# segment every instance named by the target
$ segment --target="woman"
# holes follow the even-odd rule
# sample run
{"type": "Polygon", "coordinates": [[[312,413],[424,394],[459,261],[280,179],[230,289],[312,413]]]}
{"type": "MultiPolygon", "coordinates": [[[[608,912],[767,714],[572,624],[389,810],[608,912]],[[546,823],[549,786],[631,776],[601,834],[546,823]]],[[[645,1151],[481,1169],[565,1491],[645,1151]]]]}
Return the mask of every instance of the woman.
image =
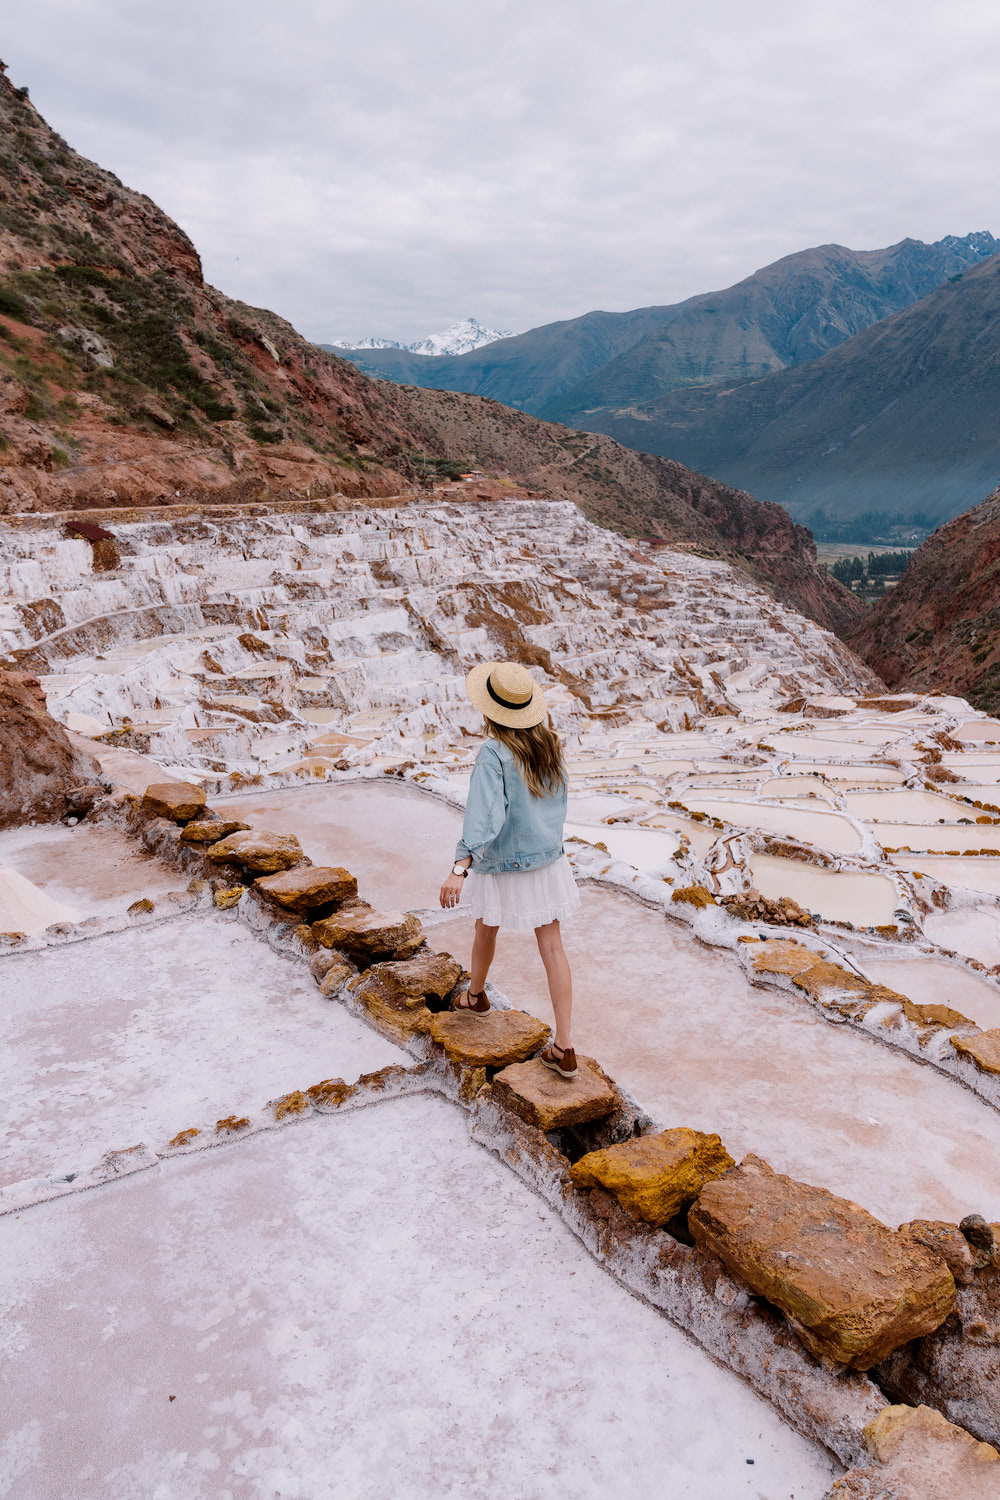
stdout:
{"type": "Polygon", "coordinates": [[[471,670],[465,687],[472,702],[484,715],[486,736],[473,770],[463,828],[452,871],[440,889],[442,907],[460,906],[476,917],[469,990],[456,1001],[457,1008],[482,1017],[491,1011],[484,989],[500,926],[534,931],[545,971],[555,1020],[555,1039],[540,1055],[540,1060],[562,1078],[573,1079],[578,1071],[571,1035],[572,984],[569,965],[562,945],[560,921],[573,915],[581,901],[562,843],[567,799],[567,778],[559,736],[548,726],[545,697],[526,669],[514,662],[488,662],[471,670]]]}

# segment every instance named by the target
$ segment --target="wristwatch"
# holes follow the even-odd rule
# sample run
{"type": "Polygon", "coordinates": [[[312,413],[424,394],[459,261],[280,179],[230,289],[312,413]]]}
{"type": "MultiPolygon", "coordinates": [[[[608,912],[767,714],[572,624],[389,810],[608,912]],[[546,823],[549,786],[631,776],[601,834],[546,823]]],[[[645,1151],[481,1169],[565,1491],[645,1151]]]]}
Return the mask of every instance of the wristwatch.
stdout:
{"type": "Polygon", "coordinates": [[[456,861],[453,865],[451,874],[465,878],[469,872],[466,868],[456,861]]]}

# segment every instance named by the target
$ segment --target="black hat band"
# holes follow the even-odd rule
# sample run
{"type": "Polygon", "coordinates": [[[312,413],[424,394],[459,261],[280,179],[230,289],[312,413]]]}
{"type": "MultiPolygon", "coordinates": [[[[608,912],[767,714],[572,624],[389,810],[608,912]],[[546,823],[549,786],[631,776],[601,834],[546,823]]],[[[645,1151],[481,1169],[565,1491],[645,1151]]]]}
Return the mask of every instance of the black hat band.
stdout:
{"type": "Polygon", "coordinates": [[[517,712],[527,708],[533,699],[534,693],[530,693],[527,699],[520,703],[510,701],[503,698],[494,690],[489,675],[486,680],[486,685],[490,698],[498,705],[508,710],[517,712]]]}

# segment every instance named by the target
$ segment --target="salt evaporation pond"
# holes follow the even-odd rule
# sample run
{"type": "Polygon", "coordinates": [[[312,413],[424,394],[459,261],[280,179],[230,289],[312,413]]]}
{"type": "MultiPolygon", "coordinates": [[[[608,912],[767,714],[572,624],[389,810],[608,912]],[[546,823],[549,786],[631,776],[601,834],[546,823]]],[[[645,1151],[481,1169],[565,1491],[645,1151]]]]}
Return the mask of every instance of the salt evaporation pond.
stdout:
{"type": "Polygon", "coordinates": [[[19,1128],[0,1151],[0,1181],[9,1182],[42,1173],[78,1171],[95,1166],[104,1151],[145,1143],[163,1146],[179,1131],[193,1126],[213,1128],[217,1118],[261,1109],[269,1100],[336,1075],[350,1081],[364,1072],[409,1059],[391,1043],[320,996],[307,970],[276,955],[242,925],[209,913],[67,945],[55,955],[46,951],[6,955],[2,960],[3,1005],[0,1009],[0,1097],[19,1128]]]}
{"type": "Polygon", "coordinates": [[[893,824],[918,823],[956,822],[960,817],[968,817],[970,809],[948,797],[917,789],[898,788],[891,791],[877,792],[846,792],[845,797],[846,810],[852,815],[863,821],[874,821],[893,824]]]}
{"type": "Polygon", "coordinates": [[[689,842],[693,853],[698,857],[702,857],[722,835],[722,831],[709,824],[699,822],[677,815],[670,811],[666,811],[651,818],[643,820],[643,827],[670,830],[685,835],[689,842]]]}
{"type": "Polygon", "coordinates": [[[762,804],[685,796],[683,800],[690,811],[700,811],[735,826],[800,839],[836,853],[853,853],[861,848],[861,835],[844,816],[838,813],[762,804]]]}
{"type": "Polygon", "coordinates": [[[974,823],[970,825],[956,824],[937,825],[933,824],[881,823],[873,826],[882,845],[896,851],[907,849],[917,852],[929,852],[945,854],[953,850],[960,853],[985,849],[1000,851],[1000,825],[993,824],[981,825],[974,823]]]}
{"type": "MultiPolygon", "coordinates": [[[[1000,759],[993,755],[988,756],[974,752],[947,752],[942,755],[942,763],[945,767],[966,778],[996,785],[1000,780],[1000,759]]],[[[961,786],[957,790],[965,790],[961,786]]]]}
{"type": "Polygon", "coordinates": [[[462,814],[434,797],[382,781],[362,781],[346,784],[300,788],[228,800],[214,800],[212,805],[256,827],[297,836],[314,864],[345,865],[358,878],[360,895],[383,908],[410,910],[436,905],[439,888],[453,860],[462,825],[462,814]]]}
{"type": "Polygon", "coordinates": [[[771,899],[791,897],[807,910],[831,921],[849,922],[856,926],[880,926],[890,924],[899,900],[894,883],[887,876],[860,871],[839,871],[762,853],[754,853],[750,861],[751,879],[761,894],[771,899]]]}
{"type": "Polygon", "coordinates": [[[788,1496],[819,1500],[839,1471],[827,1454],[792,1431],[768,1405],[601,1269],[551,1210],[497,1160],[469,1140],[459,1110],[427,1096],[306,1122],[204,1153],[8,1221],[9,1295],[16,1308],[10,1333],[6,1481],[33,1500],[133,1500],[140,1495],[216,1500],[220,1495],[295,1495],[314,1500],[403,1495],[409,1500],[492,1494],[583,1500],[624,1493],[708,1500],[788,1496]],[[641,1378],[621,1386],[622,1352],[641,1378]]]}
{"type": "Polygon", "coordinates": [[[20,882],[0,880],[0,930],[41,931],[46,923],[32,925],[32,912],[56,908],[60,914],[51,916],[48,921],[79,921],[89,917],[123,913],[133,901],[146,896],[155,901],[169,891],[183,889],[187,879],[148,853],[116,829],[86,821],[72,829],[63,825],[26,825],[0,832],[0,878],[6,870],[21,876],[20,882]],[[26,881],[44,896],[43,900],[23,889],[26,881]]]}
{"type": "Polygon", "coordinates": [[[889,788],[902,785],[906,777],[904,772],[890,767],[881,767],[870,769],[841,764],[823,763],[819,764],[803,763],[796,760],[788,763],[794,766],[796,771],[819,774],[826,781],[868,788],[884,787],[889,788]]]}
{"type": "Polygon", "coordinates": [[[831,804],[835,803],[835,795],[818,776],[797,776],[791,775],[770,778],[764,782],[760,790],[761,795],[768,798],[780,798],[804,796],[817,798],[831,804]]]}
{"type": "Polygon", "coordinates": [[[911,872],[924,874],[948,886],[1000,896],[1000,859],[953,856],[899,855],[892,854],[889,861],[896,867],[911,872]]]}
{"type": "Polygon", "coordinates": [[[578,838],[590,844],[602,843],[612,859],[624,861],[644,873],[659,873],[671,866],[680,847],[679,838],[665,831],[635,828],[601,827],[566,822],[566,838],[578,838]]]}
{"type": "Polygon", "coordinates": [[[869,979],[904,994],[916,1003],[946,1005],[958,1011],[984,1029],[1000,1027],[1000,988],[959,964],[926,956],[888,956],[864,945],[854,945],[850,950],[855,960],[869,979]]]}
{"type": "MultiPolygon", "coordinates": [[[[665,1127],[684,1125],[718,1133],[736,1159],[755,1151],[777,1169],[845,1195],[893,1225],[919,1216],[957,1221],[972,1210],[1000,1219],[1000,1183],[992,1164],[1000,1158],[1000,1115],[952,1081],[886,1046],[831,1023],[796,996],[751,985],[729,952],[705,947],[679,922],[670,921],[618,893],[585,887],[582,914],[564,933],[574,973],[574,1035],[578,1050],[597,1059],[665,1127]]],[[[518,1005],[551,1022],[551,1012],[533,935],[501,932],[492,978],[518,1005]]],[[[460,916],[430,929],[430,943],[468,962],[474,924],[460,916]]]]}
{"type": "Polygon", "coordinates": [[[940,946],[976,959],[987,967],[1000,966],[1000,910],[995,905],[991,910],[973,909],[961,909],[931,912],[924,920],[924,930],[927,937],[940,946]]]}

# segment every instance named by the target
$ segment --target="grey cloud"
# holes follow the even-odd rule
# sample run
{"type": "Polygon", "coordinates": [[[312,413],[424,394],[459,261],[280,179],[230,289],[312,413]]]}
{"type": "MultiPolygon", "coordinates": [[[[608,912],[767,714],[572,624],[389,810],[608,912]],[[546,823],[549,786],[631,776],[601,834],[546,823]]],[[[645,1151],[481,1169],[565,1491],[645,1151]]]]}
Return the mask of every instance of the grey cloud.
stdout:
{"type": "Polygon", "coordinates": [[[659,0],[421,0],[288,0],[280,7],[258,0],[175,0],[169,8],[128,0],[16,0],[6,16],[6,61],[51,123],[75,145],[151,196],[183,224],[201,249],[208,277],[232,295],[273,307],[317,340],[379,332],[410,338],[468,314],[517,329],[599,307],[622,308],[672,300],[731,282],[782,254],[831,239],[861,247],[996,227],[994,166],[1000,143],[989,65],[1000,41],[1000,14],[992,0],[846,0],[817,3],[659,0]]]}

